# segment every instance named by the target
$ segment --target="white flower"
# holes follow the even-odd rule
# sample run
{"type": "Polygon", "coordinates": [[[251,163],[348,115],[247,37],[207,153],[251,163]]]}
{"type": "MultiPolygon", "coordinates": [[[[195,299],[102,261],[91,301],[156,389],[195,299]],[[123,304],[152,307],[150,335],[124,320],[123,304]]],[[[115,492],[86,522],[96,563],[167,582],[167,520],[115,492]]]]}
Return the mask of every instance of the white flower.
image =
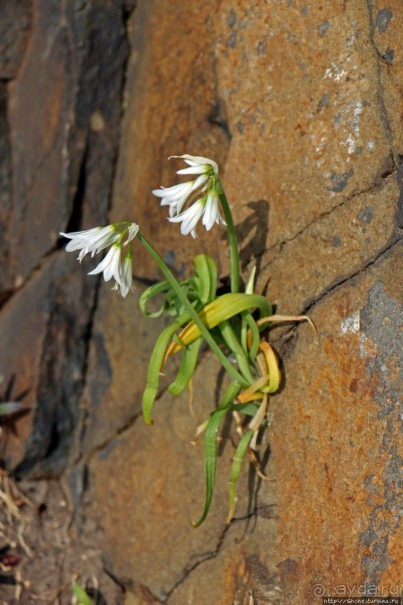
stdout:
{"type": "MultiPolygon", "coordinates": [[[[121,295],[125,298],[129,291],[134,291],[133,281],[132,276],[132,258],[130,254],[127,254],[125,257],[121,266],[121,270],[120,275],[121,279],[120,288],[121,295]]],[[[113,289],[118,289],[118,284],[116,283],[113,289]]]]}
{"type": "Polygon", "coordinates": [[[181,222],[181,234],[186,235],[191,234],[194,239],[197,236],[196,231],[196,225],[202,216],[202,223],[208,232],[215,223],[226,224],[219,213],[218,204],[218,196],[215,191],[211,191],[204,197],[199,199],[183,212],[177,216],[169,219],[172,222],[181,222]]]}
{"type": "Polygon", "coordinates": [[[219,209],[219,200],[217,192],[214,190],[209,191],[205,204],[203,211],[203,216],[202,223],[205,227],[208,232],[215,223],[224,225],[226,224],[223,218],[221,217],[219,209]]]}
{"type": "Polygon", "coordinates": [[[122,266],[121,259],[121,245],[117,244],[114,244],[105,257],[94,270],[88,273],[90,275],[94,275],[102,272],[105,282],[109,281],[112,277],[115,281],[115,286],[111,289],[116,290],[120,288],[121,295],[125,297],[130,290],[133,290],[132,274],[131,270],[132,264],[130,254],[125,257],[122,266]]]}
{"type": "Polygon", "coordinates": [[[81,262],[87,253],[91,252],[93,256],[117,241],[121,235],[121,234],[114,226],[110,225],[106,227],[99,227],[79,232],[61,233],[59,234],[71,240],[66,247],[66,251],[69,252],[76,250],[81,250],[77,259],[81,262]]]}
{"type": "Polygon", "coordinates": [[[90,275],[94,275],[103,272],[103,276],[106,283],[108,281],[113,277],[118,285],[120,286],[121,282],[121,267],[120,263],[121,257],[121,246],[115,243],[101,262],[97,266],[94,270],[88,273],[90,275]]]}
{"type": "Polygon", "coordinates": [[[219,174],[218,173],[218,167],[217,163],[210,159],[198,156],[193,156],[186,154],[181,156],[171,156],[167,159],[176,158],[183,158],[184,160],[190,167],[177,171],[177,174],[198,174],[207,173],[211,172],[212,167],[215,175],[219,174]]]}
{"type": "Polygon", "coordinates": [[[196,238],[196,233],[195,228],[199,220],[203,213],[204,206],[203,204],[203,200],[200,199],[193,204],[187,209],[182,213],[175,217],[168,219],[172,222],[182,222],[181,227],[181,232],[183,235],[187,235],[191,232],[192,237],[196,238]]]}
{"type": "Polygon", "coordinates": [[[102,272],[105,282],[113,278],[115,282],[113,289],[120,289],[121,295],[125,298],[129,291],[133,291],[132,266],[132,259],[130,249],[122,263],[121,258],[122,245],[127,246],[138,233],[139,229],[138,225],[134,223],[124,222],[102,228],[98,227],[80,232],[60,233],[71,240],[66,247],[67,252],[77,250],[81,250],[78,259],[81,263],[81,261],[87,253],[91,252],[93,256],[109,246],[112,246],[105,257],[89,275],[94,275],[102,272]],[[117,229],[120,226],[124,226],[122,230],[117,229]],[[122,242],[126,236],[126,242],[122,242]]]}
{"type": "Polygon", "coordinates": [[[189,198],[192,193],[198,189],[208,181],[208,177],[205,175],[201,175],[193,181],[191,181],[175,185],[168,188],[163,187],[158,190],[152,190],[154,195],[162,198],[161,202],[161,206],[169,205],[169,213],[170,217],[180,213],[185,203],[189,198]]]}
{"type": "Polygon", "coordinates": [[[215,223],[225,224],[219,210],[219,198],[216,187],[218,167],[215,162],[207,158],[185,154],[181,156],[170,156],[176,158],[182,158],[189,167],[179,170],[176,174],[188,174],[197,175],[197,179],[166,188],[154,190],[153,194],[161,198],[161,206],[169,205],[169,221],[174,222],[181,222],[181,233],[185,235],[190,234],[196,238],[196,226],[201,217],[203,226],[209,231],[215,223]],[[182,212],[181,212],[186,203],[192,204],[182,212]]]}
{"type": "Polygon", "coordinates": [[[127,231],[127,239],[124,245],[126,245],[134,239],[134,238],[137,234],[139,230],[139,226],[137,224],[133,223],[132,223],[128,226],[127,231]]]}

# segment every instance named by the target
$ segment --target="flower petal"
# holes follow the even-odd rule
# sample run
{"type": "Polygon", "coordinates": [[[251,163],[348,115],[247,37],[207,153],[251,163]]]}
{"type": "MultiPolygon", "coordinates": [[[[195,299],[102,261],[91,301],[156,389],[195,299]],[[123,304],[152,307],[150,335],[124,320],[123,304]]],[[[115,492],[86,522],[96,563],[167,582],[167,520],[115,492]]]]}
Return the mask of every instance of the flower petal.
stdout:
{"type": "Polygon", "coordinates": [[[131,223],[127,230],[127,239],[124,245],[126,245],[133,240],[136,236],[139,230],[139,226],[135,223],[131,223]]]}
{"type": "Polygon", "coordinates": [[[184,235],[188,235],[190,232],[195,239],[196,233],[195,228],[199,220],[202,215],[204,206],[204,200],[200,199],[178,216],[168,219],[172,222],[182,222],[181,227],[181,233],[184,235]]]}
{"type": "Polygon", "coordinates": [[[209,179],[208,174],[202,173],[194,180],[172,186],[168,188],[162,188],[158,190],[153,190],[153,194],[162,198],[161,202],[161,206],[169,205],[169,213],[170,217],[180,213],[183,207],[193,193],[195,191],[199,189],[203,190],[209,179]]]}
{"type": "Polygon", "coordinates": [[[175,198],[178,196],[184,195],[186,191],[186,193],[190,193],[193,184],[192,180],[187,182],[178,184],[172,186],[168,188],[163,188],[151,191],[155,196],[163,198],[167,197],[168,198],[175,198]]]}
{"type": "Polygon", "coordinates": [[[109,281],[113,276],[117,283],[121,284],[120,267],[120,261],[121,247],[115,243],[110,249],[107,254],[104,258],[98,265],[95,269],[88,273],[90,275],[94,275],[103,272],[103,276],[105,281],[109,281]]]}
{"type": "Polygon", "coordinates": [[[180,158],[185,160],[190,166],[203,165],[207,164],[213,167],[215,174],[218,174],[218,166],[216,162],[207,158],[199,156],[192,156],[188,154],[186,154],[179,156],[171,156],[167,159],[176,158],[180,158]]]}
{"type": "Polygon", "coordinates": [[[96,227],[88,230],[81,231],[77,232],[72,232],[68,233],[60,232],[59,234],[64,237],[71,239],[75,239],[75,238],[79,239],[84,240],[88,237],[98,232],[103,228],[101,227],[96,227]]]}
{"type": "Polygon", "coordinates": [[[120,289],[121,295],[125,298],[129,291],[133,291],[134,289],[132,275],[132,260],[130,255],[127,255],[124,260],[121,269],[121,280],[120,289]]]}
{"type": "Polygon", "coordinates": [[[201,165],[191,166],[187,168],[181,169],[177,171],[177,174],[190,174],[194,175],[206,173],[212,168],[208,165],[206,163],[205,165],[201,165]]]}
{"type": "Polygon", "coordinates": [[[113,225],[110,225],[105,227],[98,227],[80,232],[62,233],[60,234],[64,237],[68,237],[71,241],[66,245],[66,251],[69,252],[76,250],[81,250],[78,259],[81,262],[84,257],[87,253],[92,252],[92,256],[114,243],[119,239],[120,234],[113,225]]]}
{"type": "Polygon", "coordinates": [[[202,222],[208,232],[210,230],[216,221],[217,217],[219,213],[218,204],[218,196],[215,191],[210,191],[208,194],[204,211],[203,216],[202,222]]]}

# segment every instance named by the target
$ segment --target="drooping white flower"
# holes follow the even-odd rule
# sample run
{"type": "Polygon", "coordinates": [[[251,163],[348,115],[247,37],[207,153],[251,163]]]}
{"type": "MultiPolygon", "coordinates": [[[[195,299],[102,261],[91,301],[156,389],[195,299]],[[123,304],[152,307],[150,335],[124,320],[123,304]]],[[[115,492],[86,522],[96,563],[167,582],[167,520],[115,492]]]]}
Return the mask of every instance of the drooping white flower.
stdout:
{"type": "Polygon", "coordinates": [[[103,260],[99,263],[95,269],[88,273],[88,275],[93,275],[103,273],[103,277],[105,282],[109,281],[112,277],[115,281],[113,289],[117,289],[122,286],[123,283],[122,279],[121,256],[121,245],[117,244],[113,244],[103,260]]]}
{"type": "Polygon", "coordinates": [[[161,206],[169,205],[169,213],[170,217],[177,215],[181,212],[182,208],[193,192],[199,189],[208,181],[208,177],[204,174],[197,177],[194,181],[190,181],[172,186],[168,188],[163,187],[158,190],[153,190],[154,195],[161,198],[161,206]]]}
{"type": "Polygon", "coordinates": [[[76,250],[81,250],[77,259],[81,262],[85,255],[91,252],[93,256],[117,241],[122,234],[112,225],[109,225],[105,227],[98,227],[83,231],[66,233],[62,232],[59,234],[71,240],[66,247],[66,251],[69,252],[76,250]]]}
{"type": "MultiPolygon", "coordinates": [[[[125,257],[121,266],[121,270],[120,275],[121,279],[120,288],[121,295],[125,298],[129,292],[134,290],[132,274],[132,258],[130,253],[125,256],[125,257]]],[[[118,289],[118,284],[116,283],[113,289],[118,289]]]]}
{"type": "Polygon", "coordinates": [[[209,191],[205,204],[203,211],[203,217],[202,222],[205,227],[208,232],[215,223],[225,225],[225,221],[221,216],[219,209],[219,198],[217,193],[214,189],[209,191]]]}
{"type": "Polygon", "coordinates": [[[186,235],[191,234],[194,239],[196,236],[196,232],[195,228],[199,220],[203,213],[204,205],[202,199],[199,199],[183,212],[177,216],[169,219],[172,222],[181,222],[181,234],[186,235]]]}
{"type": "Polygon", "coordinates": [[[176,158],[184,159],[184,160],[190,167],[179,170],[176,174],[198,174],[207,173],[211,172],[211,167],[215,175],[219,174],[218,173],[218,166],[216,162],[207,158],[199,156],[193,156],[185,154],[181,156],[171,156],[167,159],[176,158]]]}
{"type": "Polygon", "coordinates": [[[93,256],[109,246],[112,246],[105,257],[89,275],[93,275],[103,273],[104,280],[108,281],[114,277],[115,283],[113,289],[119,289],[124,298],[133,289],[132,266],[132,259],[130,249],[122,262],[121,256],[122,246],[128,245],[138,233],[139,229],[138,225],[134,223],[125,222],[114,225],[110,225],[106,227],[98,227],[81,232],[61,233],[61,235],[71,240],[66,247],[66,251],[80,250],[78,258],[80,262],[89,251],[93,256]],[[117,228],[123,226],[123,229],[117,228]]]}
{"type": "Polygon", "coordinates": [[[197,224],[202,216],[202,223],[208,232],[215,223],[225,224],[225,223],[220,214],[218,205],[219,201],[218,196],[214,190],[210,192],[205,196],[196,201],[183,212],[177,216],[169,219],[172,222],[181,222],[181,234],[186,235],[191,234],[193,238],[197,238],[196,228],[197,224]]]}
{"type": "Polygon", "coordinates": [[[177,171],[177,174],[189,174],[197,176],[194,180],[179,184],[171,187],[154,190],[153,194],[161,198],[161,206],[169,205],[169,221],[174,222],[181,222],[181,233],[185,235],[190,234],[196,238],[196,226],[201,217],[206,230],[210,230],[215,223],[225,224],[219,209],[219,198],[216,187],[218,171],[218,165],[213,161],[207,158],[185,154],[181,156],[170,156],[174,158],[183,158],[188,167],[177,171]],[[190,204],[183,212],[181,211],[186,204],[190,204]]]}
{"type": "Polygon", "coordinates": [[[137,234],[139,230],[139,226],[136,223],[132,223],[128,226],[127,231],[127,239],[124,245],[126,245],[132,241],[137,234]]]}

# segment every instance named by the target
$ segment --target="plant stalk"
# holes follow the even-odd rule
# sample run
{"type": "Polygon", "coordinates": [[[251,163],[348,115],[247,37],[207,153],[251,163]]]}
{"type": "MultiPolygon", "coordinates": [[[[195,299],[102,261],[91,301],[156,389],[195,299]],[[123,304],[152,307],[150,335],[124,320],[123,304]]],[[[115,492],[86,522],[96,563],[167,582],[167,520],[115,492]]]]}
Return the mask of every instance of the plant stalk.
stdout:
{"type": "Polygon", "coordinates": [[[235,228],[230,207],[221,183],[220,179],[217,178],[216,184],[216,188],[222,207],[227,227],[228,242],[230,251],[231,275],[231,292],[235,293],[239,292],[240,286],[239,250],[238,247],[238,243],[235,228]]]}

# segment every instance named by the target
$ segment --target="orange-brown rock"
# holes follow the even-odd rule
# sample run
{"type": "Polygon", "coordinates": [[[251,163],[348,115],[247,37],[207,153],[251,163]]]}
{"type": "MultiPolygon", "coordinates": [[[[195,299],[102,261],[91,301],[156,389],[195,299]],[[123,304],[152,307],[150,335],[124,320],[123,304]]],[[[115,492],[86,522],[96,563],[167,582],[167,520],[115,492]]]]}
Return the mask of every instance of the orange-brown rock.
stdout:
{"type": "Polygon", "coordinates": [[[22,461],[21,470],[58,474],[65,468],[79,417],[80,400],[85,378],[87,351],[96,299],[97,280],[85,278],[91,263],[81,266],[59,250],[59,231],[70,231],[105,223],[113,178],[118,141],[123,73],[128,50],[123,3],[109,2],[62,3],[37,0],[24,2],[3,2],[0,8],[0,224],[2,231],[0,246],[0,300],[3,304],[0,316],[0,374],[4,376],[3,397],[15,398],[25,392],[24,402],[31,412],[17,426],[20,437],[10,438],[5,456],[12,467],[22,461]],[[24,439],[32,423],[33,427],[28,444],[24,439]]]}

